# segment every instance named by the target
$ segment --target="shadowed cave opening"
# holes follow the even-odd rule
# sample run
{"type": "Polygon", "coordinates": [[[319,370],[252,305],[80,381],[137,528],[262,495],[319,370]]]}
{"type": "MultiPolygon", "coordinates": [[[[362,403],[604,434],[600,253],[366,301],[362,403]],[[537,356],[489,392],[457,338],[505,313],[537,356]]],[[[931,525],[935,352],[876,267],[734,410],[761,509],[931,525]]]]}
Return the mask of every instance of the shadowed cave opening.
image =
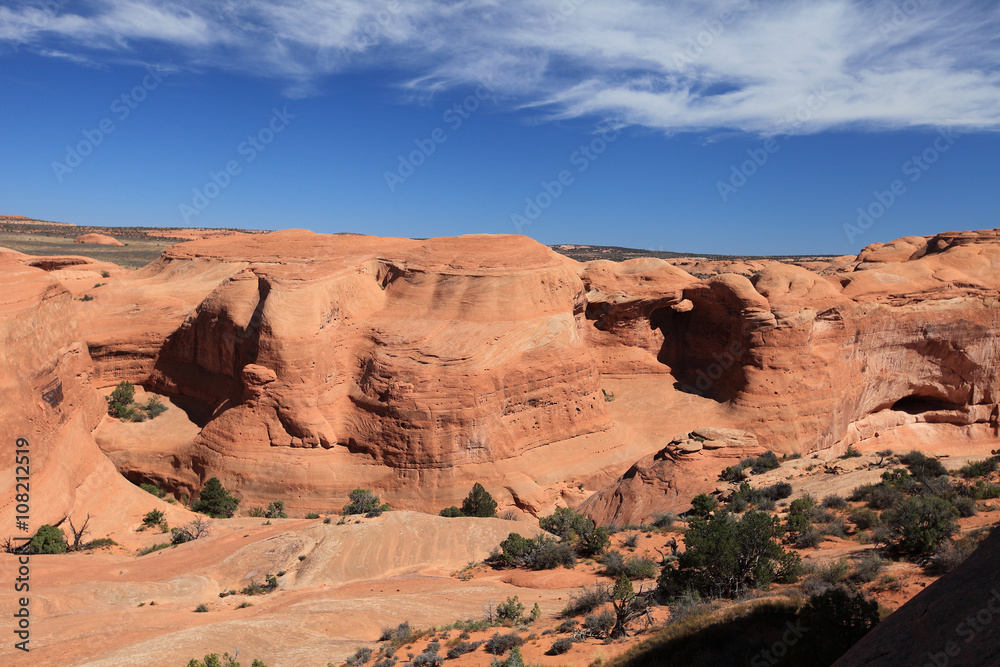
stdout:
{"type": "Polygon", "coordinates": [[[924,396],[914,394],[903,398],[897,401],[892,405],[891,410],[903,412],[912,415],[918,415],[928,412],[946,410],[956,410],[965,407],[961,404],[953,403],[937,397],[924,396]]]}

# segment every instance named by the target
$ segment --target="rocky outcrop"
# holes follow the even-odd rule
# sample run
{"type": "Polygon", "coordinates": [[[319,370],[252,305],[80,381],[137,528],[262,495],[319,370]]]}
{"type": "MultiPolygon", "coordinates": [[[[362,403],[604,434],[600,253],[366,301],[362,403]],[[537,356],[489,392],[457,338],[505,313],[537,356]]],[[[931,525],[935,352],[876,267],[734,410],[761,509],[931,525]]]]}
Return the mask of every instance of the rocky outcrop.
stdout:
{"type": "Polygon", "coordinates": [[[996,580],[997,569],[1000,564],[1000,531],[994,530],[971,556],[952,571],[940,578],[907,602],[877,626],[835,663],[835,667],[853,667],[887,665],[947,665],[953,667],[974,667],[996,664],[1000,649],[1000,587],[996,580]]]}
{"type": "Polygon", "coordinates": [[[189,494],[212,474],[241,489],[248,504],[283,498],[293,507],[317,509],[341,504],[348,490],[362,484],[392,493],[396,505],[433,510],[460,501],[474,480],[490,484],[524,511],[541,512],[557,501],[579,503],[583,489],[601,491],[586,506],[598,519],[625,521],[683,504],[693,493],[713,489],[718,470],[752,450],[798,453],[841,447],[901,431],[934,447],[959,433],[965,438],[995,438],[998,396],[1000,248],[997,232],[954,232],[869,247],[856,258],[788,263],[766,260],[713,265],[718,272],[702,279],[658,258],[579,264],[521,236],[473,236],[430,241],[290,231],[198,239],[170,247],[159,260],[137,271],[109,270],[87,258],[34,258],[6,252],[7,268],[69,287],[63,316],[52,319],[53,334],[87,352],[80,363],[94,393],[125,379],[170,398],[198,432],[187,441],[147,434],[135,445],[121,432],[103,440],[119,468],[189,494]],[[714,448],[689,438],[672,442],[663,437],[708,426],[747,432],[744,444],[714,448]]]}
{"type": "Polygon", "coordinates": [[[120,246],[125,245],[113,237],[108,235],[96,233],[85,233],[74,238],[74,243],[120,246]]]}
{"type": "Polygon", "coordinates": [[[733,429],[706,427],[675,436],[665,448],[638,461],[621,478],[594,494],[581,505],[580,510],[595,518],[603,525],[640,525],[655,519],[656,514],[666,512],[681,513],[691,509],[691,498],[702,493],[713,493],[719,489],[718,474],[723,468],[734,465],[744,458],[761,454],[765,452],[753,434],[733,429]]]}

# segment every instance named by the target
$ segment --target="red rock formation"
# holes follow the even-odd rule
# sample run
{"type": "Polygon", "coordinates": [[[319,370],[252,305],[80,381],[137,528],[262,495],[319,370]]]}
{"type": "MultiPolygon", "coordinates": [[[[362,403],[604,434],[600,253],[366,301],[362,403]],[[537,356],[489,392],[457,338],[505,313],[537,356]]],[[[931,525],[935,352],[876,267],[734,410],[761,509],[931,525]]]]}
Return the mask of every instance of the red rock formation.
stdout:
{"type": "Polygon", "coordinates": [[[116,239],[108,235],[96,233],[86,233],[73,238],[75,243],[120,246],[125,245],[116,239]]]}

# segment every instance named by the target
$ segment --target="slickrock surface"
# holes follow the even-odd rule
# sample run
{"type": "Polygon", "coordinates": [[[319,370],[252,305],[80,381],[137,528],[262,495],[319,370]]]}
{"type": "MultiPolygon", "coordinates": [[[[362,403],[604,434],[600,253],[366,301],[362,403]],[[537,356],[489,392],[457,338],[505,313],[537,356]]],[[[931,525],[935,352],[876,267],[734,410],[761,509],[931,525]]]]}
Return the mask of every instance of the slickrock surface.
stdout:
{"type": "Polygon", "coordinates": [[[1000,531],[995,530],[967,560],[923,590],[875,628],[835,663],[835,667],[854,667],[884,665],[946,665],[954,667],[974,667],[997,664],[1000,653],[1000,588],[996,574],[1000,556],[1000,531]]]}
{"type": "Polygon", "coordinates": [[[117,246],[123,246],[124,244],[113,237],[108,235],[96,233],[89,233],[76,236],[73,241],[77,243],[88,244],[108,245],[117,246]]]}

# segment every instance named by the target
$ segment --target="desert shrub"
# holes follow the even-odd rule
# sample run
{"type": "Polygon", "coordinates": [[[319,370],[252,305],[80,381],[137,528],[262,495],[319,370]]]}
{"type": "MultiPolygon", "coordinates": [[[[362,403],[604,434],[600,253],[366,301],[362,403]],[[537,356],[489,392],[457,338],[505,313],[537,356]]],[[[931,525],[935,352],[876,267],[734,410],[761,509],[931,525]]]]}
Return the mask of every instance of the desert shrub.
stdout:
{"type": "Polygon", "coordinates": [[[878,457],[878,461],[876,463],[877,466],[882,466],[883,462],[890,460],[894,457],[894,452],[890,449],[885,449],[877,452],[874,454],[878,457]]]}
{"type": "Polygon", "coordinates": [[[761,493],[766,497],[774,501],[782,500],[789,497],[792,493],[792,487],[790,483],[782,481],[769,486],[764,487],[760,489],[761,493]]]}
{"type": "Polygon", "coordinates": [[[143,521],[143,525],[150,527],[159,525],[164,520],[164,514],[162,511],[154,509],[145,515],[143,521]]]}
{"type": "Polygon", "coordinates": [[[583,557],[598,555],[604,552],[610,542],[607,530],[602,527],[597,527],[594,521],[588,517],[570,508],[557,508],[554,514],[540,519],[539,524],[542,529],[560,537],[564,543],[572,544],[577,554],[583,557]]]}
{"type": "Polygon", "coordinates": [[[931,480],[941,476],[948,475],[947,471],[941,462],[934,458],[929,457],[918,451],[914,450],[909,453],[899,457],[900,463],[907,467],[912,475],[920,480],[931,480]]]}
{"type": "Polygon", "coordinates": [[[655,514],[653,518],[653,526],[660,529],[665,530],[671,528],[677,520],[677,515],[672,512],[661,512],[655,514]]]}
{"type": "Polygon", "coordinates": [[[976,500],[982,500],[1000,498],[1000,485],[981,480],[977,480],[974,484],[962,488],[962,494],[976,500]]]}
{"type": "Polygon", "coordinates": [[[716,509],[718,504],[716,499],[710,495],[703,493],[695,496],[692,500],[692,508],[689,513],[697,517],[705,517],[716,509]]]}
{"type": "Polygon", "coordinates": [[[888,561],[880,556],[874,551],[869,551],[855,563],[851,577],[863,583],[874,581],[885,568],[888,564],[888,561]]]}
{"type": "Polygon", "coordinates": [[[133,405],[135,389],[133,383],[123,379],[106,399],[108,403],[108,414],[119,418],[123,417],[129,407],[133,405]]]}
{"type": "Polygon", "coordinates": [[[443,660],[438,654],[439,645],[438,642],[431,642],[427,647],[424,652],[414,658],[411,663],[413,667],[441,667],[443,660]]]}
{"type": "Polygon", "coordinates": [[[251,507],[247,512],[247,516],[255,518],[263,518],[266,513],[266,509],[263,507],[251,507]]]}
{"type": "Polygon", "coordinates": [[[720,481],[737,482],[743,479],[743,471],[748,467],[741,464],[734,466],[729,466],[722,470],[719,476],[720,481]]]}
{"type": "Polygon", "coordinates": [[[478,649],[484,642],[480,641],[472,642],[462,641],[447,651],[447,659],[454,659],[478,649]]]}
{"type": "Polygon", "coordinates": [[[172,545],[169,543],[159,543],[146,548],[139,551],[137,555],[142,556],[170,547],[172,545]]]}
{"type": "Polygon", "coordinates": [[[951,504],[958,512],[960,517],[967,518],[977,514],[977,510],[976,501],[966,496],[957,496],[951,500],[951,504]]]}
{"type": "Polygon", "coordinates": [[[347,658],[345,662],[350,667],[354,667],[358,665],[363,665],[370,661],[372,654],[371,648],[365,647],[357,649],[354,655],[347,658]]]}
{"type": "Polygon", "coordinates": [[[239,504],[240,500],[232,495],[222,484],[217,477],[212,477],[206,482],[199,495],[199,500],[192,505],[192,510],[216,518],[227,518],[233,516],[239,504]]]}
{"type": "Polygon", "coordinates": [[[80,549],[87,550],[111,546],[116,546],[117,542],[110,538],[99,538],[83,544],[80,549]]]}
{"type": "Polygon", "coordinates": [[[823,542],[823,535],[819,531],[811,527],[796,536],[792,542],[795,547],[800,549],[809,548],[816,548],[823,542]]]}
{"type": "Polygon", "coordinates": [[[564,638],[557,639],[546,653],[548,655],[560,655],[565,653],[572,649],[573,641],[568,637],[562,637],[564,638]]]}
{"type": "Polygon", "coordinates": [[[880,524],[880,519],[877,513],[868,507],[857,507],[850,510],[848,514],[848,519],[855,524],[858,530],[867,530],[880,524]]]}
{"type": "Polygon", "coordinates": [[[607,586],[600,583],[590,587],[585,586],[581,588],[580,592],[575,594],[571,593],[569,602],[563,610],[560,615],[566,618],[588,614],[592,611],[611,599],[611,589],[607,586]]]}
{"type": "Polygon", "coordinates": [[[840,457],[843,459],[857,458],[862,456],[862,453],[858,450],[852,445],[849,445],[844,454],[840,457]]]}
{"type": "Polygon", "coordinates": [[[636,532],[627,536],[623,541],[623,546],[628,548],[633,549],[637,548],[639,536],[636,532]]]}
{"type": "Polygon", "coordinates": [[[515,633],[511,633],[503,635],[496,633],[486,642],[484,647],[485,651],[493,655],[501,655],[516,647],[522,646],[525,640],[515,633]]]}
{"type": "Polygon", "coordinates": [[[165,498],[166,493],[156,485],[148,483],[143,483],[139,485],[139,488],[159,498],[165,498]]]}
{"type": "Polygon", "coordinates": [[[476,483],[468,495],[463,501],[461,511],[465,516],[478,517],[496,517],[497,503],[481,484],[476,483]]]}
{"type": "Polygon", "coordinates": [[[565,620],[558,626],[557,625],[556,631],[562,633],[567,633],[572,632],[576,629],[577,623],[576,621],[570,618],[565,620]]]}
{"type": "Polygon", "coordinates": [[[810,511],[816,504],[810,496],[803,496],[791,502],[789,506],[789,514],[809,514],[810,511]]]}
{"type": "Polygon", "coordinates": [[[496,616],[498,621],[502,622],[506,621],[515,624],[524,622],[524,605],[520,603],[517,596],[507,598],[505,602],[498,604],[496,610],[496,616]]]}
{"type": "Polygon", "coordinates": [[[487,560],[498,567],[506,567],[510,568],[527,565],[534,551],[536,540],[526,538],[517,533],[512,532],[499,546],[499,550],[494,552],[487,560]]]}
{"type": "Polygon", "coordinates": [[[778,578],[785,563],[791,562],[785,551],[775,540],[781,533],[780,520],[762,512],[749,511],[738,519],[728,512],[715,513],[709,518],[695,518],[684,535],[686,549],[677,557],[676,566],[664,566],[659,585],[668,595],[675,596],[689,589],[704,594],[734,597],[778,578]]]}
{"type": "Polygon", "coordinates": [[[451,506],[440,511],[439,516],[444,517],[450,518],[459,517],[465,516],[461,510],[461,509],[456,506],[451,506]]]}
{"type": "Polygon", "coordinates": [[[372,517],[379,516],[383,510],[379,497],[369,490],[360,488],[357,488],[350,492],[349,497],[351,502],[344,506],[343,513],[346,516],[362,514],[368,517],[372,517]]]}
{"type": "Polygon", "coordinates": [[[831,521],[824,526],[821,532],[825,535],[840,538],[845,538],[847,535],[847,527],[843,518],[836,518],[835,520],[831,521]]]}
{"type": "Polygon", "coordinates": [[[832,522],[836,517],[834,514],[819,507],[813,507],[809,512],[810,519],[816,523],[826,524],[832,522]]]}
{"type": "Polygon", "coordinates": [[[923,497],[906,498],[883,513],[881,517],[886,530],[879,536],[887,546],[890,552],[899,556],[924,556],[932,554],[939,544],[951,537],[959,529],[955,519],[959,513],[949,502],[935,496],[921,496],[923,497]]]}
{"type": "Polygon", "coordinates": [[[171,529],[171,543],[175,545],[182,544],[195,540],[207,535],[210,531],[209,523],[200,517],[182,527],[171,529]]]}
{"type": "Polygon", "coordinates": [[[615,625],[615,616],[613,612],[608,609],[598,614],[591,614],[587,616],[584,621],[584,628],[590,635],[600,637],[608,636],[611,632],[615,625]]]}
{"type": "Polygon", "coordinates": [[[68,546],[62,529],[46,524],[41,526],[28,543],[26,551],[30,554],[59,554],[67,552],[68,546]]]}
{"type": "Polygon", "coordinates": [[[832,494],[823,498],[822,505],[824,508],[831,509],[842,509],[847,507],[847,500],[836,494],[832,494]]]}
{"type": "Polygon", "coordinates": [[[778,468],[780,463],[776,455],[772,451],[768,451],[755,459],[754,460],[751,467],[754,474],[760,474],[764,472],[778,468]]]}
{"type": "Polygon", "coordinates": [[[834,586],[846,580],[851,571],[851,564],[845,557],[837,560],[828,562],[817,566],[814,570],[813,575],[830,586],[834,586]]]}
{"type": "Polygon", "coordinates": [[[867,483],[854,488],[848,498],[849,500],[857,502],[867,502],[870,495],[876,486],[876,484],[867,483]]]}
{"type": "MultiPolygon", "coordinates": [[[[210,654],[205,656],[203,662],[193,658],[186,667],[239,667],[240,663],[236,661],[236,657],[230,656],[227,651],[221,658],[216,654],[210,654]]],[[[250,667],[267,667],[265,663],[259,659],[255,659],[252,663],[250,667]]]]}
{"type": "Polygon", "coordinates": [[[197,606],[194,611],[200,613],[204,613],[209,611],[209,609],[206,604],[202,603],[197,606]]]}
{"type": "Polygon", "coordinates": [[[148,417],[152,419],[160,415],[168,409],[157,396],[153,396],[148,399],[146,403],[140,406],[140,409],[145,412],[148,417]]]}
{"type": "Polygon", "coordinates": [[[616,577],[624,571],[625,563],[625,559],[622,553],[611,550],[602,555],[599,562],[605,567],[605,574],[611,577],[616,577]]]}
{"type": "Polygon", "coordinates": [[[938,545],[930,559],[927,568],[932,574],[944,574],[950,571],[962,563],[975,551],[979,544],[979,540],[971,536],[967,536],[957,540],[947,540],[938,545]]]}
{"type": "Polygon", "coordinates": [[[285,505],[283,501],[271,501],[264,513],[264,518],[287,518],[287,514],[284,510],[285,505]]]}
{"type": "Polygon", "coordinates": [[[984,477],[996,471],[998,466],[998,457],[994,456],[983,460],[968,463],[959,470],[959,474],[963,477],[968,478],[973,478],[984,477]]]}
{"type": "Polygon", "coordinates": [[[379,641],[385,641],[392,642],[396,644],[402,644],[407,642],[412,638],[414,633],[409,623],[405,621],[394,627],[388,626],[382,628],[379,641]]]}
{"type": "Polygon", "coordinates": [[[536,570],[553,569],[560,566],[570,568],[576,564],[576,558],[573,547],[566,543],[544,538],[541,534],[535,541],[535,546],[528,564],[531,568],[536,570]]]}
{"type": "Polygon", "coordinates": [[[875,486],[867,498],[867,506],[874,510],[884,510],[893,506],[902,501],[905,496],[903,492],[897,488],[880,484],[875,486]]]}
{"type": "Polygon", "coordinates": [[[319,514],[314,512],[310,512],[305,515],[305,519],[319,519],[320,515],[319,514]]]}

